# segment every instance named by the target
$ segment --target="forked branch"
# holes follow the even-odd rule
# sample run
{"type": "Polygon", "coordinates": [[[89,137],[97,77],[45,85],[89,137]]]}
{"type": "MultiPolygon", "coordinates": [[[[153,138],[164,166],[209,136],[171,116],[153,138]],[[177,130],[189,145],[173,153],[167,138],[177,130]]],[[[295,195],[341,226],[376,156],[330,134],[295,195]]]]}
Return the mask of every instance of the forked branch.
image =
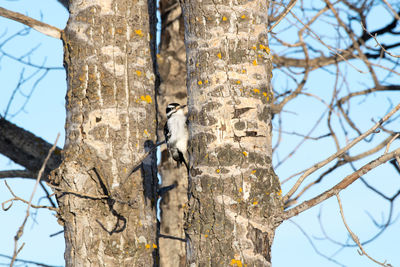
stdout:
{"type": "Polygon", "coordinates": [[[362,176],[367,173],[371,170],[388,161],[392,159],[400,156],[400,147],[392,152],[387,153],[376,159],[368,163],[355,172],[347,176],[340,182],[334,186],[330,189],[315,197],[309,200],[304,202],[297,206],[285,212],[282,217],[284,221],[285,220],[297,215],[302,212],[311,208],[319,204],[325,200],[337,194],[342,190],[346,188],[362,176]]]}

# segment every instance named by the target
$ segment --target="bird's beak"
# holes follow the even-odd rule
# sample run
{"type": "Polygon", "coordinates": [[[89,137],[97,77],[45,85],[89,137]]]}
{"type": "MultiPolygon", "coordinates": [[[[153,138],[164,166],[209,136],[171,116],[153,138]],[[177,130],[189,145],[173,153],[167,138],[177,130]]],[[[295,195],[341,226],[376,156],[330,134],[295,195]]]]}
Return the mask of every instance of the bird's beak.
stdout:
{"type": "Polygon", "coordinates": [[[180,108],[184,108],[188,105],[181,105],[180,108]]]}

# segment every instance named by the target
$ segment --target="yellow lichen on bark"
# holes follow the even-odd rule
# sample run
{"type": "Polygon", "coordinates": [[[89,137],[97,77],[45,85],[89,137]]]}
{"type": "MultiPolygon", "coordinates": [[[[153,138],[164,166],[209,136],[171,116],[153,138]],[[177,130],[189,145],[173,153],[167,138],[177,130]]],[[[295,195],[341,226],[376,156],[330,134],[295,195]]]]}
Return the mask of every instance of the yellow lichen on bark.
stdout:
{"type": "Polygon", "coordinates": [[[135,32],[138,36],[143,37],[144,35],[142,31],[143,30],[137,29],[139,30],[135,30],[135,32]]]}
{"type": "Polygon", "coordinates": [[[142,95],[141,98],[141,100],[147,102],[148,103],[152,103],[152,99],[150,95],[144,95],[146,96],[142,95]]]}
{"type": "Polygon", "coordinates": [[[230,266],[235,266],[242,267],[243,265],[241,261],[240,260],[232,259],[230,263],[230,266]]]}

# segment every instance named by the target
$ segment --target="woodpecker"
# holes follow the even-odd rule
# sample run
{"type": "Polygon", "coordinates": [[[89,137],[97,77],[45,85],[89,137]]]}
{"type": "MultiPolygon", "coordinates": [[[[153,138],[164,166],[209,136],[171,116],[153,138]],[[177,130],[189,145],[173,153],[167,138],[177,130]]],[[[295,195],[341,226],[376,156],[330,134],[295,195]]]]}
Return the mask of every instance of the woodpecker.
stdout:
{"type": "Polygon", "coordinates": [[[184,109],[187,105],[182,105],[175,103],[169,103],[166,109],[166,113],[167,121],[164,128],[165,141],[166,141],[169,152],[174,160],[178,162],[178,166],[183,162],[188,170],[187,153],[188,139],[187,118],[184,113],[184,109]]]}

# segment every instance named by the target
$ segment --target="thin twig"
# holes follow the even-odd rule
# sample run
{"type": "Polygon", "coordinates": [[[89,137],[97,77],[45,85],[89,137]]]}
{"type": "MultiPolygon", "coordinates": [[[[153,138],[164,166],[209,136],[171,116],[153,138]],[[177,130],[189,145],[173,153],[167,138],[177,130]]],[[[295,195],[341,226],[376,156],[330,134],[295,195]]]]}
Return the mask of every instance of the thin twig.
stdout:
{"type": "Polygon", "coordinates": [[[361,23],[361,25],[364,31],[368,33],[368,35],[370,35],[375,41],[377,45],[381,47],[384,52],[391,56],[396,58],[400,58],[400,55],[395,55],[386,50],[380,43],[377,39],[376,36],[378,34],[375,34],[375,36],[370,33],[365,27],[363,23],[361,23]]]}
{"type": "Polygon", "coordinates": [[[394,15],[396,19],[400,21],[400,17],[396,12],[392,6],[391,6],[389,2],[386,1],[388,0],[383,0],[383,1],[388,7],[392,12],[394,15]]]}
{"type": "Polygon", "coordinates": [[[289,12],[294,6],[296,4],[297,0],[291,0],[284,11],[279,15],[277,20],[268,30],[268,32],[271,32],[281,21],[289,12]]]}
{"type": "Polygon", "coordinates": [[[338,193],[336,195],[338,202],[340,210],[340,213],[344,224],[351,237],[353,240],[358,246],[361,251],[362,252],[359,252],[360,255],[364,255],[368,257],[369,259],[378,264],[385,267],[392,267],[392,265],[387,263],[385,261],[382,263],[369,256],[363,248],[360,242],[358,237],[352,232],[345,219],[343,210],[341,200],[338,193]]]}
{"type": "Polygon", "coordinates": [[[301,232],[306,238],[316,253],[327,260],[332,262],[343,267],[347,267],[346,266],[339,262],[334,259],[332,258],[334,257],[330,257],[324,254],[320,251],[319,250],[317,245],[315,245],[311,238],[305,231],[301,226],[294,221],[293,220],[289,220],[289,222],[293,223],[301,232]]]}
{"type": "Polygon", "coordinates": [[[63,233],[64,233],[64,230],[61,230],[57,232],[49,235],[50,238],[51,236],[51,238],[63,233]]]}
{"type": "MultiPolygon", "coordinates": [[[[29,202],[15,195],[15,194],[10,187],[6,181],[4,181],[6,186],[11,194],[12,194],[13,198],[7,200],[1,203],[3,211],[6,211],[11,208],[13,201],[20,201],[24,203],[29,205],[29,202]],[[12,203],[7,207],[5,205],[10,202],[12,203]]],[[[53,211],[57,211],[58,209],[54,207],[40,205],[36,205],[30,204],[31,207],[36,209],[43,208],[49,209],[49,210],[53,211]]]]}
{"type": "Polygon", "coordinates": [[[388,151],[390,147],[390,146],[395,139],[399,137],[400,133],[398,133],[392,137],[386,146],[385,153],[385,155],[388,151]]]}
{"type": "MultiPolygon", "coordinates": [[[[46,188],[43,182],[44,181],[40,181],[40,185],[42,189],[45,193],[47,199],[51,205],[52,207],[57,208],[57,206],[55,202],[53,201],[51,197],[55,195],[55,193],[51,193],[51,195],[46,188]]],[[[39,199],[39,203],[41,199],[45,197],[43,197],[39,199]]]]}
{"type": "MultiPolygon", "coordinates": [[[[276,169],[280,166],[287,160],[295,154],[299,149],[309,138],[304,137],[291,151],[291,152],[286,155],[282,160],[278,160],[280,161],[273,167],[276,169]]],[[[321,114],[321,115],[310,130],[308,132],[306,135],[306,136],[310,136],[315,130],[319,125],[323,118],[324,118],[326,111],[321,114]]]]}
{"type": "Polygon", "coordinates": [[[368,72],[363,71],[356,67],[347,60],[343,55],[339,53],[333,48],[324,42],[310,27],[303,23],[303,21],[299,18],[291,11],[289,9],[289,11],[295,19],[299,21],[302,25],[306,27],[312,35],[309,35],[312,37],[316,39],[323,45],[339,57],[343,60],[349,65],[356,70],[361,73],[365,74],[368,72]]]}
{"type": "Polygon", "coordinates": [[[29,200],[27,209],[26,214],[24,220],[22,224],[19,228],[14,238],[14,250],[12,258],[10,265],[10,267],[12,267],[14,264],[17,256],[22,249],[25,243],[22,244],[20,248],[18,248],[18,241],[21,237],[23,234],[24,228],[27,221],[30,215],[30,209],[32,205],[32,201],[36,191],[42,175],[45,169],[47,163],[53,151],[55,150],[60,134],[58,134],[54,144],[53,145],[49,151],[40,169],[31,195],[29,200]]]}

